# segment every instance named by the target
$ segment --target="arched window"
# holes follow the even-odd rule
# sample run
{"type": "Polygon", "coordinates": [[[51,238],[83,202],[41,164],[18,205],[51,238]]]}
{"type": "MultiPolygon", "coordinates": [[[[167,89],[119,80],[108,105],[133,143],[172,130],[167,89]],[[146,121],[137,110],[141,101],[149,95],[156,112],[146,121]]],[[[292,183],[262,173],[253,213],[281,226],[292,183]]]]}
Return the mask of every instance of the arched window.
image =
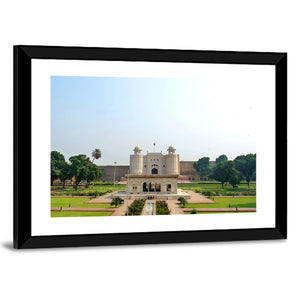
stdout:
{"type": "Polygon", "coordinates": [[[146,182],[144,182],[143,185],[143,192],[148,192],[148,186],[146,182]]]}
{"type": "Polygon", "coordinates": [[[152,170],[152,174],[158,174],[158,169],[157,168],[153,168],[152,170]]]}

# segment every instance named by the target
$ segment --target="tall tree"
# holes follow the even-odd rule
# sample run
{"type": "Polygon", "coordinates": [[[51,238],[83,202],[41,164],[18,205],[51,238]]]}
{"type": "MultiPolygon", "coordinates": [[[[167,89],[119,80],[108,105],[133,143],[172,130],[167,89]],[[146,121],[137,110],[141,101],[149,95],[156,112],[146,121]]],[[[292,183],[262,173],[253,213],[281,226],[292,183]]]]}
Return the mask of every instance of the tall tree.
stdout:
{"type": "Polygon", "coordinates": [[[93,160],[92,161],[93,163],[95,159],[97,159],[101,158],[102,153],[101,153],[100,149],[95,149],[92,153],[93,160]]]}
{"type": "Polygon", "coordinates": [[[60,178],[60,174],[62,166],[66,163],[65,160],[64,155],[57,151],[52,151],[51,154],[51,185],[53,185],[54,180],[60,178]]]}
{"type": "Polygon", "coordinates": [[[99,178],[101,172],[99,168],[95,164],[91,163],[89,165],[88,163],[87,170],[87,176],[86,181],[87,179],[87,184],[90,185],[90,182],[96,179],[97,178],[99,178]]]}
{"type": "Polygon", "coordinates": [[[234,188],[235,188],[240,184],[241,178],[240,173],[235,169],[233,169],[228,181],[232,186],[234,188]]]}
{"type": "Polygon", "coordinates": [[[75,180],[76,190],[78,186],[78,185],[82,180],[86,180],[87,178],[89,164],[91,164],[91,162],[89,158],[85,155],[81,154],[79,155],[70,157],[69,161],[71,162],[71,166],[70,168],[71,172],[71,176],[75,176],[75,180]]]}
{"type": "Polygon", "coordinates": [[[65,181],[72,178],[71,169],[71,165],[69,165],[69,164],[65,162],[66,163],[62,164],[60,171],[59,179],[60,177],[60,179],[63,183],[63,189],[65,186],[65,181]]]}
{"type": "Polygon", "coordinates": [[[250,154],[246,155],[243,155],[239,156],[234,159],[235,168],[241,173],[247,182],[248,184],[248,188],[250,188],[250,182],[252,177],[253,179],[254,173],[256,176],[256,154],[250,154]]]}
{"type": "Polygon", "coordinates": [[[201,177],[205,177],[209,175],[211,173],[211,169],[209,163],[209,157],[202,157],[204,158],[200,158],[197,162],[196,161],[193,165],[195,169],[199,172],[201,177]]]}
{"type": "Polygon", "coordinates": [[[223,161],[225,162],[218,163],[214,168],[212,172],[211,177],[216,180],[221,182],[223,188],[224,183],[229,181],[230,177],[235,175],[236,174],[236,170],[234,168],[234,162],[232,161],[223,161]]]}
{"type": "Polygon", "coordinates": [[[217,158],[216,159],[216,164],[220,163],[221,162],[228,161],[228,157],[224,154],[222,155],[221,155],[217,158]]]}

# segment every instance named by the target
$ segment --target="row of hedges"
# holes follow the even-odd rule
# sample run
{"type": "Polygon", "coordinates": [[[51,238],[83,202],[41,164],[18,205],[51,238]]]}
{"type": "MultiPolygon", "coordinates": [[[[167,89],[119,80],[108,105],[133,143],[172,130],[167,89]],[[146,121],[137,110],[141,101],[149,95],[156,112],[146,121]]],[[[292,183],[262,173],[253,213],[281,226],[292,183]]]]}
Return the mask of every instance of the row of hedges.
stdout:
{"type": "Polygon", "coordinates": [[[223,191],[225,190],[219,191],[205,191],[196,189],[195,192],[200,193],[205,196],[209,196],[207,197],[214,196],[256,196],[256,191],[235,191],[237,192],[229,191],[223,191]]]}
{"type": "MultiPolygon", "coordinates": [[[[141,213],[145,204],[145,200],[134,200],[134,202],[132,203],[128,209],[128,215],[133,216],[141,215],[141,213]]],[[[125,215],[127,215],[126,213],[125,215]]]]}
{"type": "Polygon", "coordinates": [[[62,193],[60,192],[58,193],[54,192],[50,194],[53,196],[88,196],[95,196],[93,197],[101,196],[105,195],[105,194],[113,192],[112,190],[100,191],[90,191],[92,190],[84,191],[86,190],[80,191],[67,191],[67,190],[62,193]]]}
{"type": "Polygon", "coordinates": [[[163,201],[156,201],[156,215],[170,215],[170,210],[169,212],[168,206],[166,202],[167,201],[161,200],[163,201]]]}
{"type": "Polygon", "coordinates": [[[98,181],[94,181],[96,182],[91,183],[91,185],[102,185],[100,186],[105,185],[113,185],[113,183],[98,181]]]}

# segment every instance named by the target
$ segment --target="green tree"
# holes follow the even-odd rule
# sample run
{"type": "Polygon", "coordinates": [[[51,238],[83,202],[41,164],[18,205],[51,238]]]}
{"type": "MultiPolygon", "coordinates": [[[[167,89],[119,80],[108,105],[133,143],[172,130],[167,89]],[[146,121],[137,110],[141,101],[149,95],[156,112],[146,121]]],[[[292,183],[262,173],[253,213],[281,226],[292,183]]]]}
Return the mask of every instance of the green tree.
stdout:
{"type": "Polygon", "coordinates": [[[54,180],[58,179],[60,176],[61,169],[64,164],[66,163],[65,160],[64,155],[57,151],[52,151],[51,154],[51,185],[53,185],[54,180]]]}
{"type": "Polygon", "coordinates": [[[183,198],[184,197],[179,197],[178,200],[181,206],[185,207],[187,205],[185,204],[189,204],[188,203],[187,199],[183,198]]]}
{"type": "Polygon", "coordinates": [[[96,180],[94,179],[99,178],[101,172],[99,166],[98,168],[95,164],[91,163],[89,165],[88,163],[87,170],[87,178],[86,178],[88,186],[89,186],[91,181],[96,180]]]}
{"type": "Polygon", "coordinates": [[[93,156],[92,164],[96,158],[97,159],[101,158],[102,153],[101,153],[100,149],[96,149],[92,152],[92,158],[93,156]]]}
{"type": "Polygon", "coordinates": [[[63,183],[63,189],[65,186],[65,181],[72,178],[71,171],[71,165],[67,164],[69,163],[66,163],[66,162],[61,165],[59,177],[60,179],[63,183]]]}
{"type": "Polygon", "coordinates": [[[220,163],[221,162],[228,161],[228,157],[224,154],[222,155],[220,155],[216,160],[216,164],[220,163]]]}
{"type": "Polygon", "coordinates": [[[229,178],[228,182],[232,185],[233,188],[235,188],[240,184],[241,178],[240,174],[237,170],[233,168],[232,173],[229,178]]]}
{"type": "Polygon", "coordinates": [[[71,172],[71,176],[75,176],[75,180],[76,190],[77,188],[79,183],[83,180],[87,180],[88,169],[90,164],[91,164],[90,159],[85,155],[81,154],[79,155],[70,157],[69,161],[71,162],[71,166],[70,168],[71,172]]]}
{"type": "Polygon", "coordinates": [[[240,172],[247,182],[248,184],[248,188],[250,188],[250,182],[254,175],[254,173],[256,177],[256,154],[250,154],[246,155],[243,155],[239,156],[234,159],[235,168],[240,172]]]}
{"type": "Polygon", "coordinates": [[[233,161],[226,161],[219,163],[215,166],[211,175],[212,178],[216,180],[221,182],[223,188],[224,183],[229,181],[230,177],[235,174],[234,163],[233,161]]]}
{"type": "Polygon", "coordinates": [[[199,172],[201,177],[205,177],[209,175],[211,173],[211,169],[209,163],[209,157],[202,157],[204,158],[200,158],[197,162],[196,161],[193,165],[195,169],[199,172]]]}
{"type": "Polygon", "coordinates": [[[117,206],[121,205],[124,201],[123,199],[117,196],[118,197],[113,197],[110,205],[113,206],[117,207],[117,206]]]}

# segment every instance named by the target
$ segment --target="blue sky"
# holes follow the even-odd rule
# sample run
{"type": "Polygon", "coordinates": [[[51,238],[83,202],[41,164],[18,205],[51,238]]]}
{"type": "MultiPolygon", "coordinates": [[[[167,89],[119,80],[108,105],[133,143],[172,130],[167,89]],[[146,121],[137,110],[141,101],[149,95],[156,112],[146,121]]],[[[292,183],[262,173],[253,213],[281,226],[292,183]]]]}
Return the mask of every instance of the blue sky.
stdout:
{"type": "Polygon", "coordinates": [[[156,141],[156,151],[166,152],[169,145],[173,144],[180,155],[180,160],[196,160],[206,155],[212,160],[222,154],[226,154],[230,159],[234,159],[237,155],[255,152],[255,133],[253,129],[255,117],[250,97],[243,97],[244,90],[250,87],[248,83],[239,83],[239,89],[236,88],[236,82],[229,80],[219,83],[203,78],[152,78],[51,76],[51,150],[57,150],[65,155],[66,161],[71,155],[84,154],[90,156],[93,149],[100,148],[102,152],[102,158],[95,163],[100,164],[111,164],[115,161],[119,164],[129,164],[129,156],[136,145],[140,145],[144,153],[153,151],[153,142],[156,141]]]}

